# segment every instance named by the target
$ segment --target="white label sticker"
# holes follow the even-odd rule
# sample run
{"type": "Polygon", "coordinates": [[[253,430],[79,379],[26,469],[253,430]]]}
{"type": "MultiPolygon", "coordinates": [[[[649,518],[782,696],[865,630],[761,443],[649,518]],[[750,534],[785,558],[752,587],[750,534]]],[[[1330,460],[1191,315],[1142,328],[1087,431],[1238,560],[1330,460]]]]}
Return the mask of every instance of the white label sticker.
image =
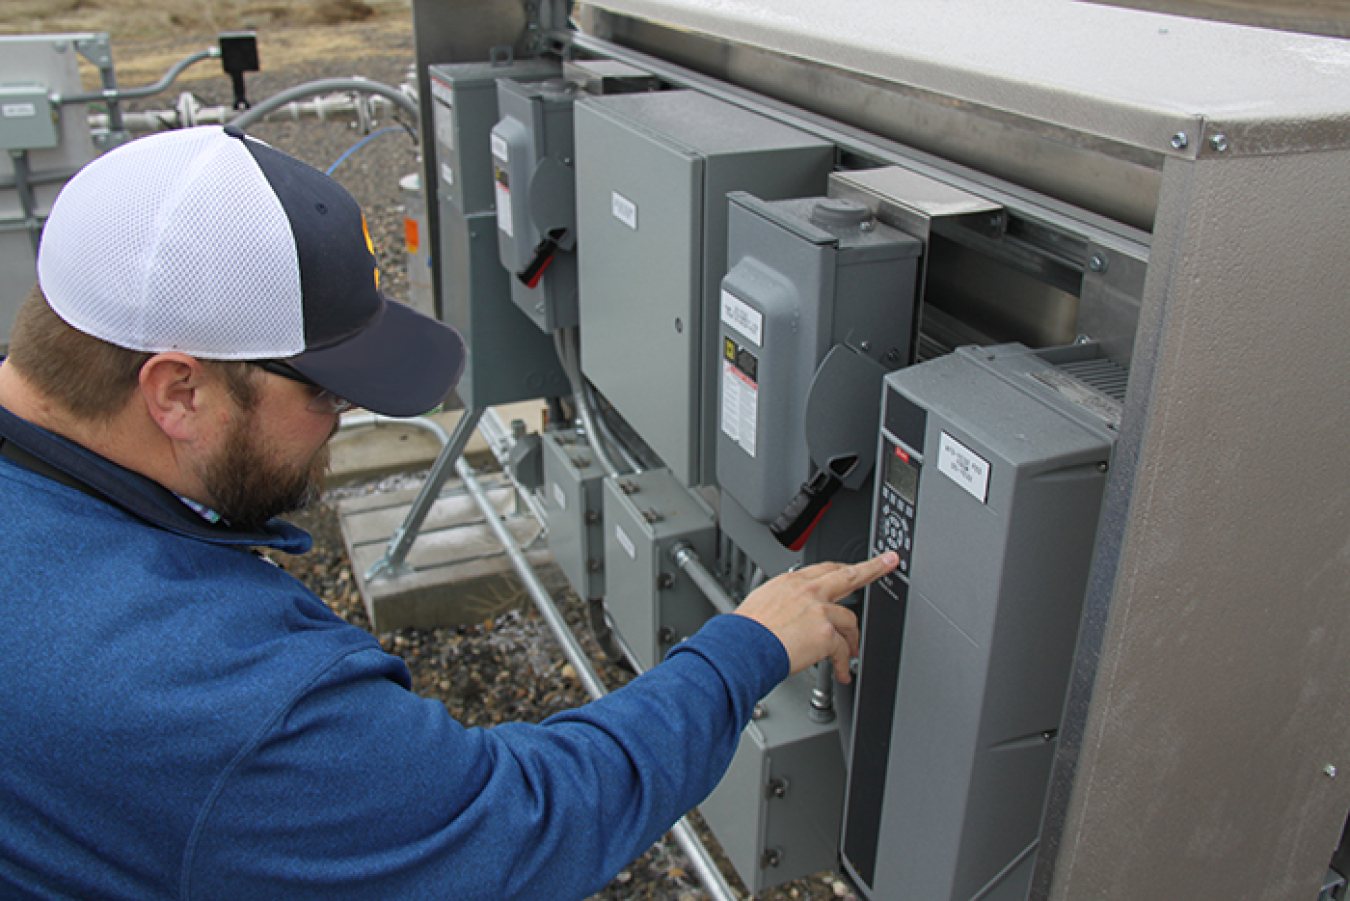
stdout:
{"type": "Polygon", "coordinates": [[[989,463],[946,433],[941,432],[937,468],[982,503],[986,503],[989,478],[989,463]]]}
{"type": "Polygon", "coordinates": [[[616,525],[615,530],[616,539],[632,559],[636,560],[636,550],[634,545],[630,538],[626,535],[620,526],[616,525]]]}
{"type": "Polygon", "coordinates": [[[440,163],[440,175],[447,185],[454,186],[454,171],[447,163],[440,163]]]}
{"type": "Polygon", "coordinates": [[[557,482],[552,482],[552,491],[553,497],[557,505],[560,510],[566,510],[567,505],[565,493],[557,482]]]}
{"type": "Polygon", "coordinates": [[[497,133],[491,133],[491,149],[492,155],[505,162],[509,162],[510,158],[509,143],[497,133]]]}
{"type": "Polygon", "coordinates": [[[437,138],[449,151],[454,151],[456,145],[454,113],[453,108],[447,104],[439,104],[435,107],[434,116],[435,133],[437,138]]]}
{"type": "Polygon", "coordinates": [[[37,116],[37,106],[33,103],[25,102],[23,103],[17,103],[3,104],[0,108],[0,115],[6,118],[25,118],[37,116]]]}
{"type": "Polygon", "coordinates": [[[758,390],[757,385],[730,361],[723,359],[723,383],[721,421],[721,429],[732,441],[741,447],[752,457],[756,456],[756,437],[758,390]]]}
{"type": "Polygon", "coordinates": [[[511,204],[511,195],[509,189],[499,181],[495,181],[495,199],[498,227],[509,237],[514,237],[513,230],[513,220],[511,204]]]}
{"type": "Polygon", "coordinates": [[[637,231],[638,225],[638,210],[636,205],[627,198],[616,192],[612,192],[612,213],[614,217],[632,229],[637,231]]]}
{"type": "Polygon", "coordinates": [[[757,346],[763,347],[763,314],[723,288],[721,292],[721,317],[722,321],[742,334],[757,346]]]}

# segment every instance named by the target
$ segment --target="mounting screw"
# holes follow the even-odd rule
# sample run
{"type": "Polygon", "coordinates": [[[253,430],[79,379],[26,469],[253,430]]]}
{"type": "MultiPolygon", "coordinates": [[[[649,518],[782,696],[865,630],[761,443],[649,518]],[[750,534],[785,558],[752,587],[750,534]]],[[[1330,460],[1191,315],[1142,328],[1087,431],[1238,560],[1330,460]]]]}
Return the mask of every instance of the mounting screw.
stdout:
{"type": "Polygon", "coordinates": [[[1217,152],[1223,152],[1227,150],[1229,145],[1226,136],[1222,134],[1215,134],[1210,139],[1210,144],[1213,150],[1217,152]]]}
{"type": "Polygon", "coordinates": [[[764,718],[767,714],[767,710],[762,703],[756,703],[752,711],[752,720],[759,720],[764,718]]]}
{"type": "Polygon", "coordinates": [[[1105,273],[1109,267],[1108,259],[1102,253],[1094,253],[1088,261],[1088,267],[1092,272],[1100,274],[1105,273]]]}
{"type": "Polygon", "coordinates": [[[764,849],[762,854],[761,863],[761,868],[773,868],[778,867],[782,859],[782,854],[781,849],[775,848],[764,849]]]}
{"type": "Polygon", "coordinates": [[[1175,149],[1180,150],[1185,149],[1189,143],[1188,135],[1184,132],[1176,132],[1171,139],[1171,144],[1175,149]]]}
{"type": "Polygon", "coordinates": [[[673,576],[668,573],[660,573],[656,581],[657,589],[664,590],[670,589],[673,585],[673,576]]]}
{"type": "Polygon", "coordinates": [[[669,626],[662,626],[658,632],[657,636],[659,641],[664,644],[673,644],[676,636],[673,628],[669,626]]]}
{"type": "Polygon", "coordinates": [[[784,798],[789,787],[789,780],[785,778],[771,779],[766,786],[766,797],[771,798],[784,798]]]}
{"type": "Polygon", "coordinates": [[[1328,778],[1335,778],[1337,775],[1337,768],[1331,764],[1327,764],[1324,768],[1323,772],[1328,778]]]}

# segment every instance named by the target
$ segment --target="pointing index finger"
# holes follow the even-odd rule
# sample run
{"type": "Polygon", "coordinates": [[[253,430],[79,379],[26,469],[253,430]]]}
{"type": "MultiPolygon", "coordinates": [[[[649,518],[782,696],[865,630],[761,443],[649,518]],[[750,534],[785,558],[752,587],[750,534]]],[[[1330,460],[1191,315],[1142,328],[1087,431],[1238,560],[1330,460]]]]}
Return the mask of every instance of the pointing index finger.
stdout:
{"type": "Polygon", "coordinates": [[[838,601],[895,569],[899,562],[898,555],[891,550],[876,557],[852,565],[838,566],[821,576],[820,581],[830,601],[838,601]]]}

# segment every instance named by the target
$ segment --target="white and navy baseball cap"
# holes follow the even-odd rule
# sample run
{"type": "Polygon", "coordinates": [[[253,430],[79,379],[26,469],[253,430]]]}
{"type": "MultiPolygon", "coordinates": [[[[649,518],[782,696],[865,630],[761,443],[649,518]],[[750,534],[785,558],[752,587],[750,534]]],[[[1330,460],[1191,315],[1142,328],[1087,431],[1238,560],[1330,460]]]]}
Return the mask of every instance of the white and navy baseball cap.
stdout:
{"type": "Polygon", "coordinates": [[[206,126],[150,135],[114,149],[82,168],[59,193],[44,227],[37,262],[39,284],[53,310],[72,327],[112,344],[141,352],[179,351],[205,360],[284,360],[308,379],[361,407],[390,416],[420,415],[441,403],[462,374],[466,353],[462,337],[452,328],[382,294],[370,235],[358,204],[338,183],[315,169],[231,127],[206,126]]]}

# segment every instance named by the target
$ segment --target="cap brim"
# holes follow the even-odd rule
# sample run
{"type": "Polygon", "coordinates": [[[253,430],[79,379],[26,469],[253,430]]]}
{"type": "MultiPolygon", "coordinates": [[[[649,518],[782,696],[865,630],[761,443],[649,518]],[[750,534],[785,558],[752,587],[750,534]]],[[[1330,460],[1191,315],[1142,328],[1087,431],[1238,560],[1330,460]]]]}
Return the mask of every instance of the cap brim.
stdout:
{"type": "Polygon", "coordinates": [[[404,304],[385,298],[383,307],[371,324],[353,337],[327,348],[307,351],[288,360],[295,369],[319,385],[358,406],[379,414],[401,417],[421,415],[440,405],[461,377],[467,353],[462,337],[452,327],[422,314],[404,304]]]}

